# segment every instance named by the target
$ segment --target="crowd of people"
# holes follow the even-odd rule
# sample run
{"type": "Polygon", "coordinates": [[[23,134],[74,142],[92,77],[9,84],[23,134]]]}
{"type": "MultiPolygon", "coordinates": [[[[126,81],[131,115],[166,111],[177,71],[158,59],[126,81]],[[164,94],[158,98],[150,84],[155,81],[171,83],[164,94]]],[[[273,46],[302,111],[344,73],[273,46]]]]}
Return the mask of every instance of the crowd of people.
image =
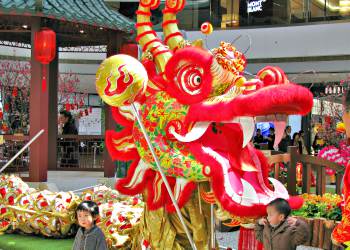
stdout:
{"type": "Polygon", "coordinates": [[[293,136],[291,136],[291,126],[287,126],[284,131],[284,133],[282,139],[278,145],[278,148],[274,148],[275,138],[275,129],[272,127],[269,128],[269,133],[267,136],[263,136],[260,128],[256,130],[256,134],[253,139],[253,143],[256,148],[261,149],[262,144],[263,144],[267,145],[267,149],[270,150],[274,150],[283,152],[287,152],[289,146],[295,146],[298,148],[298,152],[301,154],[309,154],[309,153],[306,146],[305,147],[304,135],[304,131],[302,130],[293,134],[293,136]]]}

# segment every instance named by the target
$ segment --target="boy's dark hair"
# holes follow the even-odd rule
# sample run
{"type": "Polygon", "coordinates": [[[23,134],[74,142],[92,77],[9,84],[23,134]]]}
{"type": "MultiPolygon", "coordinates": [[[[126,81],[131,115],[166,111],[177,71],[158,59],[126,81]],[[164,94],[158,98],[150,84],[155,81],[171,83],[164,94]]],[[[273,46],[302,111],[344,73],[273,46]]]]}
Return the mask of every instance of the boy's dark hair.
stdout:
{"type": "Polygon", "coordinates": [[[99,215],[99,209],[98,205],[94,202],[92,201],[86,200],[82,202],[77,206],[76,212],[81,211],[86,211],[90,213],[93,217],[95,217],[99,215]]]}
{"type": "Polygon", "coordinates": [[[68,121],[71,121],[73,117],[72,116],[72,115],[69,111],[63,110],[61,112],[60,110],[60,115],[62,115],[67,118],[68,118],[68,121]]]}
{"type": "Polygon", "coordinates": [[[289,205],[288,201],[282,198],[277,198],[269,203],[268,206],[272,206],[276,209],[278,213],[283,214],[285,217],[286,218],[290,215],[291,211],[290,205],[289,205]]]}

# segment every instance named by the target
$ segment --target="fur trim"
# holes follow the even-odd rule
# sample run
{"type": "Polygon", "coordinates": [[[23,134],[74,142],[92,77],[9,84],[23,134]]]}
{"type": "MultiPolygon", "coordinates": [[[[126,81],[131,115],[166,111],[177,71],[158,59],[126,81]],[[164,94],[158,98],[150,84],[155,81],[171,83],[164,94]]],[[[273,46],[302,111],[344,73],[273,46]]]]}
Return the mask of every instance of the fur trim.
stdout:
{"type": "Polygon", "coordinates": [[[263,175],[264,182],[266,186],[267,187],[271,189],[273,189],[272,188],[269,181],[268,180],[269,175],[270,171],[270,167],[267,161],[267,159],[264,155],[260,150],[253,149],[255,154],[257,155],[261,165],[262,177],[263,175]]]}
{"type": "MultiPolygon", "coordinates": [[[[181,193],[179,198],[177,201],[178,205],[180,209],[186,204],[191,197],[193,192],[196,188],[197,187],[196,183],[192,182],[189,182],[189,183],[185,185],[184,189],[181,193]]],[[[166,210],[171,213],[174,212],[176,212],[176,210],[171,200],[170,199],[170,204],[168,203],[166,207],[166,210]]]]}
{"type": "Polygon", "coordinates": [[[155,172],[149,169],[147,170],[146,171],[143,176],[141,182],[140,182],[132,188],[128,187],[129,184],[134,176],[135,172],[136,169],[140,161],[140,157],[139,159],[133,161],[129,168],[128,172],[126,177],[118,181],[117,182],[115,186],[116,190],[123,194],[128,195],[136,195],[142,193],[145,188],[147,181],[153,177],[155,172]]]}
{"type": "Polygon", "coordinates": [[[127,118],[123,115],[122,116],[120,109],[116,107],[111,107],[112,115],[115,122],[123,126],[123,127],[131,129],[133,126],[134,121],[127,118]]]}
{"type": "Polygon", "coordinates": [[[292,210],[297,210],[301,208],[303,204],[304,201],[302,197],[296,196],[290,196],[290,198],[288,200],[290,206],[292,210]]]}
{"type": "Polygon", "coordinates": [[[157,74],[156,67],[154,62],[150,60],[143,60],[142,63],[146,70],[148,75],[149,80],[156,86],[160,89],[162,90],[165,89],[168,83],[164,80],[162,76],[157,74]]]}
{"type": "Polygon", "coordinates": [[[196,47],[189,47],[177,50],[176,52],[168,62],[165,69],[166,78],[169,80],[166,90],[169,94],[183,104],[193,104],[202,101],[208,97],[212,89],[212,76],[210,73],[210,68],[213,61],[213,56],[203,49],[196,47]],[[200,77],[200,83],[197,85],[192,82],[196,77],[200,77]],[[189,89],[193,88],[193,94],[189,93],[189,89]],[[190,67],[189,68],[185,70],[186,67],[190,67]]]}
{"type": "Polygon", "coordinates": [[[221,102],[211,105],[199,103],[197,104],[191,105],[187,116],[185,124],[195,121],[228,121],[235,117],[244,116],[252,116],[276,114],[296,114],[305,115],[311,110],[313,103],[313,97],[310,91],[304,87],[293,84],[283,84],[279,85],[274,85],[263,88],[253,93],[245,95],[240,95],[228,102],[221,102]]]}
{"type": "Polygon", "coordinates": [[[133,138],[131,136],[131,131],[127,129],[125,129],[120,132],[116,132],[112,130],[109,130],[105,132],[105,141],[109,154],[113,161],[117,160],[126,161],[137,159],[139,158],[139,156],[137,150],[135,146],[131,148],[125,149],[126,148],[119,145],[126,143],[135,145],[134,144],[133,138]],[[116,147],[120,146],[122,149],[120,150],[116,147]]]}
{"type": "Polygon", "coordinates": [[[190,150],[194,153],[196,158],[201,162],[211,162],[211,184],[214,194],[216,198],[220,203],[222,205],[223,209],[237,216],[243,216],[247,217],[256,216],[262,216],[266,214],[266,206],[262,205],[255,205],[251,207],[243,206],[240,204],[233,202],[231,198],[227,194],[223,185],[224,181],[223,173],[221,165],[212,157],[209,155],[197,152],[201,151],[199,144],[192,144],[190,150]]]}

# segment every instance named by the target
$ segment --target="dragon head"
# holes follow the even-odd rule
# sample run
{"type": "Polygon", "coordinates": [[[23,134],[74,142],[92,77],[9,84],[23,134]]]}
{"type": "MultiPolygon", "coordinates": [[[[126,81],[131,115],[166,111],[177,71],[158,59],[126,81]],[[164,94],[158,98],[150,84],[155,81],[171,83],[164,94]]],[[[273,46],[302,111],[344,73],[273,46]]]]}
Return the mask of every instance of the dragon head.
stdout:
{"type": "MultiPolygon", "coordinates": [[[[288,115],[295,114],[303,115],[311,111],[313,98],[308,89],[289,82],[283,71],[277,67],[267,67],[259,71],[255,79],[248,80],[242,75],[246,64],[245,56],[235,49],[233,45],[222,42],[218,48],[211,51],[201,48],[199,40],[192,44],[184,40],[177,26],[176,13],[183,8],[185,1],[166,1],[163,24],[166,47],[156,35],[150,22],[151,10],[159,5],[159,0],[141,0],[137,14],[137,40],[144,50],[142,62],[147,71],[149,82],[148,91],[140,107],[141,117],[165,173],[181,207],[187,201],[198,182],[210,181],[212,191],[209,200],[215,201],[222,208],[232,214],[239,216],[255,216],[264,214],[266,205],[278,196],[291,200],[285,187],[278,181],[268,177],[268,165],[266,159],[260,151],[254,149],[250,142],[257,121],[274,121],[276,130],[276,145],[282,136],[288,115]]],[[[145,139],[137,122],[133,123],[128,112],[121,109],[114,109],[114,115],[117,121],[126,127],[122,132],[106,132],[107,146],[117,159],[135,159],[126,178],[117,183],[117,189],[123,193],[135,194],[147,189],[147,202],[150,209],[155,209],[165,204],[169,211],[173,209],[145,139]],[[132,143],[136,147],[125,147],[125,142],[132,143]]]]}

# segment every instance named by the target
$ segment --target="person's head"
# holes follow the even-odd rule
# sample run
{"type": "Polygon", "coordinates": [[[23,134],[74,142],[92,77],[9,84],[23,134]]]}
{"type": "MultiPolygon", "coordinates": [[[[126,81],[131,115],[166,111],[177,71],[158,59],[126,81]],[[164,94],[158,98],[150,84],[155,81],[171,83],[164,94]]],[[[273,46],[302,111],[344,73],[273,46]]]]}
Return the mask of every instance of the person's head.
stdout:
{"type": "Polygon", "coordinates": [[[63,110],[61,111],[60,112],[60,117],[59,121],[63,124],[65,124],[71,122],[72,118],[72,114],[69,111],[63,110]]]}
{"type": "Polygon", "coordinates": [[[269,133],[272,134],[276,133],[275,132],[275,129],[272,127],[269,128],[269,133]]]}
{"type": "Polygon", "coordinates": [[[290,135],[291,133],[291,126],[287,125],[289,126],[286,126],[285,130],[286,134],[290,135]]]}
{"type": "Polygon", "coordinates": [[[256,132],[257,135],[261,135],[261,129],[257,129],[256,132]]]}
{"type": "Polygon", "coordinates": [[[278,225],[283,221],[290,215],[291,211],[290,205],[289,204],[285,199],[281,198],[277,198],[269,203],[267,206],[267,212],[268,216],[267,219],[270,225],[274,227],[278,225]]]}
{"type": "Polygon", "coordinates": [[[86,200],[80,203],[77,208],[76,211],[77,220],[79,225],[80,226],[86,229],[90,229],[95,223],[95,222],[99,215],[99,208],[97,204],[95,202],[86,200]]]}
{"type": "Polygon", "coordinates": [[[292,139],[293,141],[298,140],[299,140],[299,132],[298,134],[297,132],[293,134],[293,138],[292,139]]]}
{"type": "Polygon", "coordinates": [[[302,137],[304,136],[304,131],[302,130],[299,131],[299,136],[302,137]]]}

